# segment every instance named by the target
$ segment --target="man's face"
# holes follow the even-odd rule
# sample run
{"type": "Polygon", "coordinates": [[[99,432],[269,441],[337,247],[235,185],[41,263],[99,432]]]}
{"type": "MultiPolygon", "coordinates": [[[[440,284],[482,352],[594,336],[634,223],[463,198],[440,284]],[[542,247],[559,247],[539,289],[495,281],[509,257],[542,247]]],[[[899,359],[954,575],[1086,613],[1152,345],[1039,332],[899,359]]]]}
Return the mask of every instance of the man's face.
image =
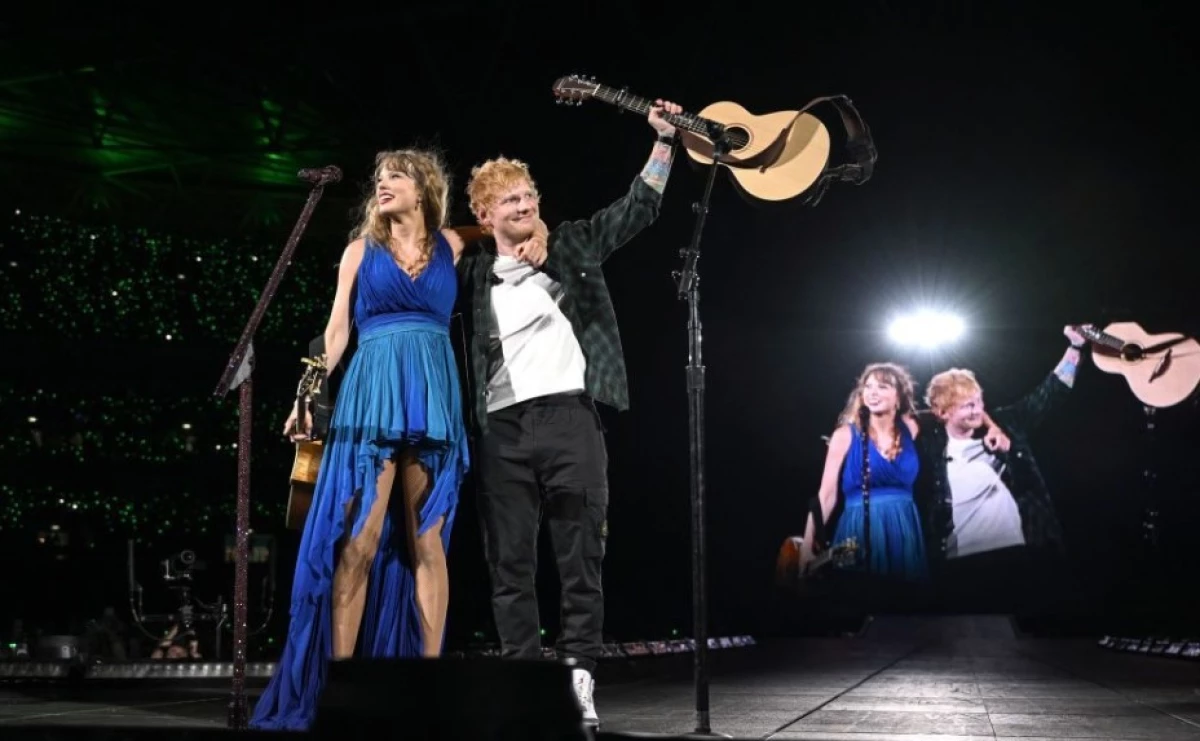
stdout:
{"type": "Polygon", "coordinates": [[[984,421],[983,417],[985,409],[982,392],[978,390],[968,396],[958,404],[944,411],[940,415],[944,423],[949,427],[960,432],[968,433],[978,429],[983,426],[984,421]]]}
{"type": "Polygon", "coordinates": [[[523,241],[531,237],[540,215],[539,208],[539,196],[528,181],[521,181],[502,192],[491,207],[485,210],[480,219],[481,224],[490,228],[497,238],[515,244],[523,241]]]}

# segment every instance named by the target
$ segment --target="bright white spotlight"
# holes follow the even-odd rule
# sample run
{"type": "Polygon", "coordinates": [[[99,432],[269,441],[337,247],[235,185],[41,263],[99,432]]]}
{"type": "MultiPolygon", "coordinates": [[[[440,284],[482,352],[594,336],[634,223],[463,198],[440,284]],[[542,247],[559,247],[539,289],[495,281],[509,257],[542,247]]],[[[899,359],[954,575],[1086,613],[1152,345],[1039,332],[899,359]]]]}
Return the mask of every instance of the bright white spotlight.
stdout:
{"type": "Polygon", "coordinates": [[[957,341],[965,331],[964,321],[955,315],[939,312],[923,311],[914,314],[895,318],[888,329],[889,335],[893,341],[902,344],[930,349],[957,341]]]}

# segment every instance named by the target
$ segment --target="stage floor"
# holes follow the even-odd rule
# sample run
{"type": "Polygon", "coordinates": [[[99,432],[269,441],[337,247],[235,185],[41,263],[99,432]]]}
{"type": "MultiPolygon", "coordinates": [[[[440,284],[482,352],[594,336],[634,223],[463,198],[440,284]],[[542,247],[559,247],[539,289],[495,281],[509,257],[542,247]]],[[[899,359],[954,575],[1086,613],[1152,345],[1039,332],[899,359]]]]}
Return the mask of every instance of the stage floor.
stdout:
{"type": "MultiPolygon", "coordinates": [[[[876,620],[860,638],[792,640],[712,653],[711,713],[713,730],[739,738],[802,739],[1026,739],[1200,739],[1200,662],[1111,651],[1097,647],[1096,642],[1016,638],[1005,618],[884,619],[876,620]]],[[[16,738],[14,726],[107,726],[220,729],[224,727],[228,680],[84,682],[77,686],[0,684],[0,736],[16,738]]],[[[682,734],[695,729],[689,656],[647,658],[638,677],[598,677],[597,702],[605,735],[682,734]]]]}

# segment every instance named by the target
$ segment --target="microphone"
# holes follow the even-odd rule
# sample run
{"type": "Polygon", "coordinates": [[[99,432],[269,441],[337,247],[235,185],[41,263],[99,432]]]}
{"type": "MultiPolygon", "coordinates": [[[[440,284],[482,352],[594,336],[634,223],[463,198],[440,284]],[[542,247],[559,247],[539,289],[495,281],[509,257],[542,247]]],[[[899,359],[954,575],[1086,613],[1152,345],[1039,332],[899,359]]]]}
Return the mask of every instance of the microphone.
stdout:
{"type": "Polygon", "coordinates": [[[300,170],[298,174],[299,178],[305,181],[321,185],[340,181],[342,177],[342,172],[337,166],[331,165],[320,168],[310,168],[300,170]]]}

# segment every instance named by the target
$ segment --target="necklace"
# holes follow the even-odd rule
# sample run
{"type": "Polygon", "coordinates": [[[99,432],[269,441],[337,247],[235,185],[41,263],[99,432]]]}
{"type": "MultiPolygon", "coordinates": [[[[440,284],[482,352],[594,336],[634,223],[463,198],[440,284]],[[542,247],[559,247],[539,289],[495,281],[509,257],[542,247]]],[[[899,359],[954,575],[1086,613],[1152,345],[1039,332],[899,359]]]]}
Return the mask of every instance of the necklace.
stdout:
{"type": "Polygon", "coordinates": [[[389,243],[389,250],[393,258],[402,271],[403,271],[413,280],[419,277],[429,263],[430,257],[429,250],[421,249],[418,257],[411,262],[406,262],[393,243],[389,243]]]}

